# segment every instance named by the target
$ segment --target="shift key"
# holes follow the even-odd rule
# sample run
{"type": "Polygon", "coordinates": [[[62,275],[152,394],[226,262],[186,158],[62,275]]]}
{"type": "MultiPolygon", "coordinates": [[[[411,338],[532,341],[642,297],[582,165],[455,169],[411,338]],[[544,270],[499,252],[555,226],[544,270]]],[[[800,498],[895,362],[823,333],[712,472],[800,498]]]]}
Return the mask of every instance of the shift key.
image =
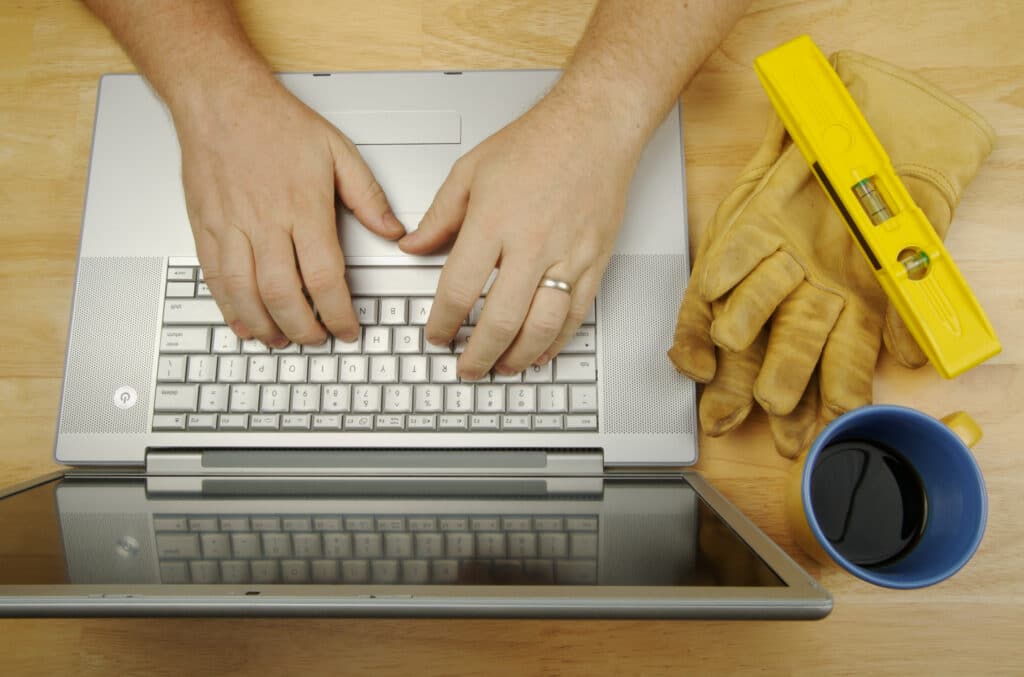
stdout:
{"type": "Polygon", "coordinates": [[[156,539],[158,558],[163,559],[190,559],[199,557],[198,534],[157,534],[156,539]]]}
{"type": "Polygon", "coordinates": [[[197,298],[193,299],[169,299],[165,301],[163,321],[166,325],[191,324],[207,325],[214,324],[224,324],[224,319],[215,301],[211,298],[197,298]]]}
{"type": "Polygon", "coordinates": [[[560,382],[596,382],[596,357],[591,355],[561,355],[555,359],[555,381],[560,382]]]}

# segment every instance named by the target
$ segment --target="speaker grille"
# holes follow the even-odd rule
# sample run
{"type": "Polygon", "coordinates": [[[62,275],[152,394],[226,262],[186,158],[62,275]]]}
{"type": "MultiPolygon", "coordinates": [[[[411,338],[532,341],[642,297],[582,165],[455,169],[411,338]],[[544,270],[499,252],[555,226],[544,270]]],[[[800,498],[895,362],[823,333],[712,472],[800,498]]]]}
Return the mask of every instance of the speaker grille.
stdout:
{"type": "Polygon", "coordinates": [[[614,255],[611,259],[603,280],[598,302],[599,307],[603,392],[603,431],[608,434],[695,434],[695,384],[675,370],[666,354],[672,344],[678,307],[687,284],[687,261],[685,255],[614,255]]]}
{"type": "Polygon", "coordinates": [[[162,291],[163,260],[158,257],[119,257],[115,258],[82,258],[79,266],[66,365],[60,423],[61,434],[102,433],[145,433],[148,429],[149,402],[159,307],[162,291]],[[123,385],[136,389],[138,402],[128,410],[114,406],[114,392],[123,385]]]}

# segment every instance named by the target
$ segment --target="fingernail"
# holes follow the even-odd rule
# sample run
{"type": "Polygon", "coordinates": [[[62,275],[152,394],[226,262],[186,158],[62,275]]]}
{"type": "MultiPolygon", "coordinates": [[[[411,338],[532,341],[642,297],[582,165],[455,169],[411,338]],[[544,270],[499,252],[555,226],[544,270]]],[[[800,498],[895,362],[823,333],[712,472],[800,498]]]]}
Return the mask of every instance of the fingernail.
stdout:
{"type": "Polygon", "coordinates": [[[280,336],[271,340],[270,344],[273,348],[282,349],[288,346],[290,342],[286,337],[280,336]]]}
{"type": "Polygon", "coordinates": [[[495,367],[494,371],[500,375],[505,376],[510,376],[518,372],[513,369],[505,365],[499,365],[495,367]]]}
{"type": "Polygon", "coordinates": [[[538,366],[542,366],[548,363],[551,358],[549,354],[545,353],[540,355],[534,363],[534,365],[538,366]]]}
{"type": "Polygon", "coordinates": [[[447,337],[440,335],[431,335],[426,337],[427,341],[433,345],[438,346],[446,346],[450,341],[447,337]]]}
{"type": "Polygon", "coordinates": [[[391,211],[389,211],[384,214],[383,223],[385,230],[395,236],[400,236],[406,233],[405,228],[401,222],[397,219],[391,211]]]}
{"type": "Polygon", "coordinates": [[[230,323],[230,327],[235,334],[240,338],[244,340],[248,340],[252,338],[252,334],[241,320],[237,320],[230,323]]]}

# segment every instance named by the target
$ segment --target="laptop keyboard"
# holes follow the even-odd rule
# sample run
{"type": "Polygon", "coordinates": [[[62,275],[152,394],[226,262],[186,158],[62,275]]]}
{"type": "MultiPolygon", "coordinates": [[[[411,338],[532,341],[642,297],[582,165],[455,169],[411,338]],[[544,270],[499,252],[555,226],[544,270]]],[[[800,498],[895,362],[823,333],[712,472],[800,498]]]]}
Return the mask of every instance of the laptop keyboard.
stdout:
{"type": "Polygon", "coordinates": [[[234,584],[259,583],[311,584],[461,584],[592,585],[597,583],[598,516],[526,516],[280,515],[180,516],[153,515],[162,584],[234,584]]]}
{"type": "Polygon", "coordinates": [[[362,326],[359,340],[350,343],[331,337],[322,346],[292,346],[273,350],[256,340],[240,341],[225,324],[197,266],[168,266],[152,429],[167,431],[309,431],[466,432],[511,431],[520,432],[597,431],[596,323],[593,311],[560,354],[547,364],[510,377],[490,373],[478,381],[467,381],[456,376],[456,359],[466,346],[484,304],[481,298],[451,344],[441,348],[424,341],[423,333],[433,298],[355,296],[353,303],[362,326]]]}

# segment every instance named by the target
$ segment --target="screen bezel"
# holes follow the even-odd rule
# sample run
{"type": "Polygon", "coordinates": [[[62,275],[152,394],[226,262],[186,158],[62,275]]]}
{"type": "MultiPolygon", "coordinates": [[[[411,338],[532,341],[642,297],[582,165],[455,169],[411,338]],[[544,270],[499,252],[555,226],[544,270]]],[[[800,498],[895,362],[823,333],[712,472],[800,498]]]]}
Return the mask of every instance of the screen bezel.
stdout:
{"type": "MultiPolygon", "coordinates": [[[[279,584],[211,585],[119,584],[0,585],[0,616],[202,616],[206,615],[267,616],[522,617],[603,618],[822,618],[832,610],[831,595],[766,535],[692,469],[670,475],[688,483],[697,494],[782,581],[782,586],[501,586],[485,585],[429,586],[375,584],[353,585],[293,585],[279,584]]],[[[66,476],[63,470],[0,491],[0,499],[66,476]]],[[[616,472],[607,474],[615,479],[665,481],[666,473],[616,472]]],[[[108,471],[96,476],[144,477],[140,472],[112,473],[108,471]]]]}

